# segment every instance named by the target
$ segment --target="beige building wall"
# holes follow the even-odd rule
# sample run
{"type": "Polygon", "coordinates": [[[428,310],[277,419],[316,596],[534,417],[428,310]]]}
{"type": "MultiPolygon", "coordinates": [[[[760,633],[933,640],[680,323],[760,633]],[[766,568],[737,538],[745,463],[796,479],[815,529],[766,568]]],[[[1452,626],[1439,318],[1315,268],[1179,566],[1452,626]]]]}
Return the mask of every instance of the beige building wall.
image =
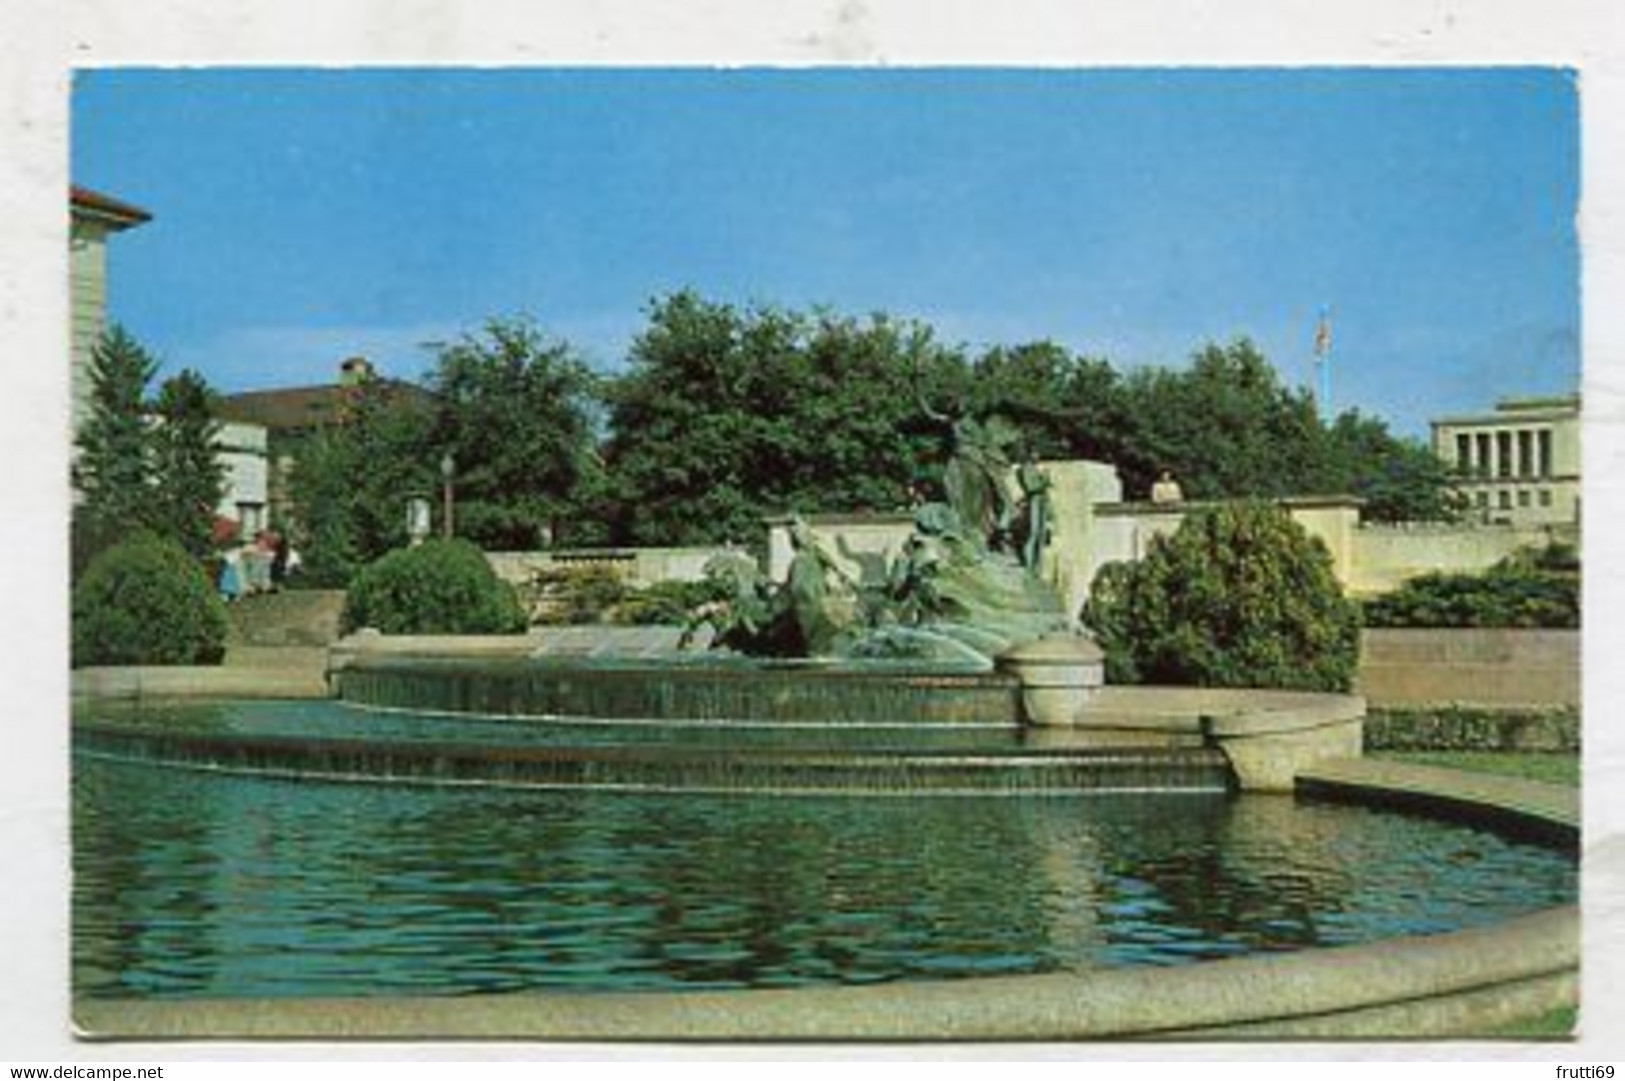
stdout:
{"type": "Polygon", "coordinates": [[[243,537],[250,537],[260,530],[268,527],[268,485],[267,430],[261,425],[238,422],[222,422],[216,442],[219,458],[225,469],[225,487],[216,514],[239,522],[243,537]]]}
{"type": "Polygon", "coordinates": [[[69,192],[70,228],[69,239],[70,341],[70,434],[76,434],[84,418],[88,415],[91,396],[90,367],[92,352],[105,328],[108,297],[106,244],[110,234],[144,223],[152,217],[147,211],[74,185],[69,192]]]}
{"type": "Polygon", "coordinates": [[[106,238],[109,231],[105,225],[74,215],[71,225],[69,251],[71,343],[71,429],[75,434],[88,414],[91,391],[89,371],[92,351],[105,328],[107,296],[106,265],[106,238]]]}

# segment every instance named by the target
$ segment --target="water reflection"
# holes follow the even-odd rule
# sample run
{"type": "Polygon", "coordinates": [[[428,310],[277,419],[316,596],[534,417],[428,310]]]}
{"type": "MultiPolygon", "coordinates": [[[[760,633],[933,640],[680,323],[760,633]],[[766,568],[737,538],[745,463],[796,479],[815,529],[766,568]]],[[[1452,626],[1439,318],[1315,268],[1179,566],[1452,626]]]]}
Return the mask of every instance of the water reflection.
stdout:
{"type": "Polygon", "coordinates": [[[1346,808],[1296,805],[1289,799],[1198,794],[1066,798],[769,798],[419,789],[242,778],[81,759],[75,770],[74,980],[79,994],[248,995],[447,993],[535,988],[634,989],[789,985],[1050,970],[1127,963],[1158,964],[1476,924],[1574,898],[1576,872],[1567,856],[1460,827],[1346,808]]]}

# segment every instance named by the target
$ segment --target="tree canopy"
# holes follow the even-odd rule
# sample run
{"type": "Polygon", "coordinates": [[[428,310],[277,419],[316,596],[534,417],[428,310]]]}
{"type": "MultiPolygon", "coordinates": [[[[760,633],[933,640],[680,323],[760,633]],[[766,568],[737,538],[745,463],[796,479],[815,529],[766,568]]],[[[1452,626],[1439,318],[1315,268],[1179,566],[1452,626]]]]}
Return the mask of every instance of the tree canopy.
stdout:
{"type": "Polygon", "coordinates": [[[861,321],[824,312],[805,315],[764,307],[743,311],[684,292],[655,303],[647,327],[631,346],[629,370],[607,387],[609,433],[605,456],[619,506],[617,538],[637,543],[678,544],[755,538],[765,515],[794,511],[886,510],[908,506],[910,490],[925,473],[937,439],[915,402],[917,384],[953,381],[963,361],[935,342],[927,327],[878,315],[861,321]]]}
{"type": "Polygon", "coordinates": [[[149,400],[149,386],[160,365],[124,328],[114,325],[102,337],[91,353],[90,376],[92,389],[89,412],[76,435],[76,453],[71,478],[81,500],[74,510],[73,564],[76,575],[97,554],[123,538],[145,530],[177,544],[195,558],[209,554],[213,519],[224,489],[225,471],[217,452],[218,425],[212,418],[213,392],[198,373],[186,369],[163,383],[154,399],[149,400]]]}
{"type": "Polygon", "coordinates": [[[469,335],[442,349],[428,381],[437,398],[433,443],[440,453],[451,453],[455,464],[457,532],[485,549],[524,550],[540,547],[550,538],[569,544],[603,543],[606,534],[589,512],[601,509],[603,479],[591,418],[598,394],[598,381],[569,344],[546,337],[532,322],[516,319],[488,321],[481,336],[469,335]]]}
{"type": "Polygon", "coordinates": [[[1447,517],[1454,511],[1445,470],[1423,445],[1395,438],[1381,421],[1350,412],[1323,426],[1308,391],[1287,387],[1257,347],[1246,339],[1200,347],[1185,366],[1119,371],[1103,358],[1081,356],[1049,340],[972,349],[943,343],[925,323],[877,313],[860,318],[818,308],[801,312],[768,305],[735,306],[685,290],[654,300],[619,372],[594,374],[572,347],[522,319],[498,320],[440,350],[428,380],[432,405],[371,391],[360,392],[348,420],[321,434],[300,457],[296,498],[337,564],[353,568],[404,540],[404,495],[438,492],[437,462],[448,451],[456,462],[458,533],[489,549],[613,543],[676,545],[756,540],[764,517],[791,512],[901,510],[940,493],[942,471],[952,448],[951,417],[1009,426],[1018,457],[1100,459],[1118,468],[1128,498],[1144,498],[1160,470],[1172,470],[1188,498],[1232,499],[1351,493],[1367,500],[1366,516],[1386,520],[1447,517]]]}

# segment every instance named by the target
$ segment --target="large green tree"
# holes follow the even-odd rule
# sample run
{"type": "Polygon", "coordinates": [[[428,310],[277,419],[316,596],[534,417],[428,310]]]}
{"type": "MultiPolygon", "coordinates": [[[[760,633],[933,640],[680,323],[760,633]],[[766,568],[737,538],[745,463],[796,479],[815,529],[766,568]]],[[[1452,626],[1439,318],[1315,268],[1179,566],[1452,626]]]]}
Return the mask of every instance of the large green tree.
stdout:
{"type": "Polygon", "coordinates": [[[308,582],[325,585],[345,585],[360,567],[407,542],[407,503],[412,497],[433,498],[440,487],[433,440],[434,412],[417,395],[389,380],[369,379],[345,389],[345,399],[335,421],[302,440],[290,481],[308,582]]]}
{"type": "Polygon", "coordinates": [[[889,509],[906,506],[939,449],[937,435],[920,408],[918,391],[930,395],[946,387],[959,394],[968,382],[961,357],[937,343],[926,326],[878,315],[860,321],[819,310],[806,315],[766,306],[742,310],[683,291],[656,302],[631,350],[629,371],[608,388],[610,436],[604,454],[620,508],[616,537],[639,544],[676,544],[755,539],[765,515],[787,511],[889,509]]]}
{"type": "Polygon", "coordinates": [[[469,335],[441,350],[429,382],[437,397],[434,442],[439,453],[452,453],[456,470],[456,532],[487,549],[525,550],[542,546],[549,535],[560,544],[602,543],[606,538],[597,519],[602,513],[602,469],[596,450],[592,419],[598,382],[570,345],[547,337],[529,320],[512,319],[488,321],[481,336],[469,335]]]}
{"type": "Polygon", "coordinates": [[[1322,470],[1322,449],[1314,402],[1307,392],[1286,389],[1263,354],[1246,338],[1225,345],[1210,344],[1197,351],[1188,369],[1150,368],[1135,370],[1125,381],[1127,428],[1118,447],[1118,466],[1129,494],[1143,496],[1161,468],[1174,472],[1188,498],[1268,498],[1316,491],[1322,470]]]}
{"type": "Polygon", "coordinates": [[[1366,502],[1361,512],[1367,520],[1387,522],[1412,521],[1445,521],[1458,519],[1465,508],[1463,498],[1451,485],[1450,468],[1423,443],[1394,436],[1383,421],[1350,410],[1340,415],[1325,433],[1326,477],[1321,490],[1355,495],[1366,502]]]}
{"type": "Polygon", "coordinates": [[[1080,458],[1117,463],[1127,457],[1123,437],[1129,422],[1122,380],[1106,361],[1077,356],[1054,342],[1040,341],[1011,347],[993,346],[978,356],[971,371],[970,404],[979,416],[1003,415],[1021,426],[1028,453],[1037,458],[1080,458]]]}

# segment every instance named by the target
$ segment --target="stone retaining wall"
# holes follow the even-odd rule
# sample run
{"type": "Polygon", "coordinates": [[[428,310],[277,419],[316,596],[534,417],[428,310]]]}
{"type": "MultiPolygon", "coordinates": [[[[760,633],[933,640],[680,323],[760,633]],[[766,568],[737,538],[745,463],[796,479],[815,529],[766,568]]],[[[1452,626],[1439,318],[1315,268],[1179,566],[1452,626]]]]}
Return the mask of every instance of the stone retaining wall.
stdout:
{"type": "Polygon", "coordinates": [[[230,644],[264,647],[324,646],[338,639],[346,594],[344,590],[286,590],[281,592],[245,596],[227,606],[230,644]]]}
{"type": "Polygon", "coordinates": [[[1374,709],[1455,704],[1501,707],[1578,707],[1581,700],[1581,638],[1578,630],[1462,629],[1369,629],[1362,633],[1362,652],[1356,687],[1374,709]]]}

